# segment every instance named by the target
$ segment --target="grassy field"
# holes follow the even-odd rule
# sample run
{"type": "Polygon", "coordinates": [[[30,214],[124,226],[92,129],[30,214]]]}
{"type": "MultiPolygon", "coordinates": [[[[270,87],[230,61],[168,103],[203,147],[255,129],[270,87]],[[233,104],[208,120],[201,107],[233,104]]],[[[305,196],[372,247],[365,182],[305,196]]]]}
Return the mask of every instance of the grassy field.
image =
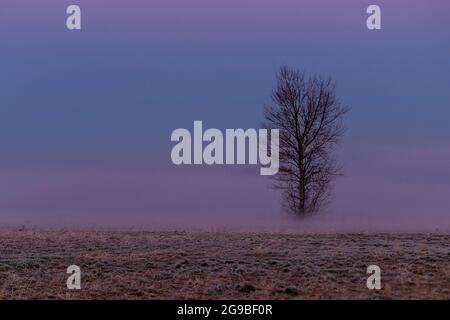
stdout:
{"type": "Polygon", "coordinates": [[[0,299],[239,299],[414,299],[421,298],[450,299],[450,235],[402,234],[341,234],[319,235],[253,233],[151,232],[52,230],[0,230],[0,299]],[[373,291],[366,288],[366,267],[372,264],[378,265],[382,271],[382,289],[373,291]],[[68,265],[79,265],[82,275],[82,290],[69,291],[66,287],[68,265]]]}

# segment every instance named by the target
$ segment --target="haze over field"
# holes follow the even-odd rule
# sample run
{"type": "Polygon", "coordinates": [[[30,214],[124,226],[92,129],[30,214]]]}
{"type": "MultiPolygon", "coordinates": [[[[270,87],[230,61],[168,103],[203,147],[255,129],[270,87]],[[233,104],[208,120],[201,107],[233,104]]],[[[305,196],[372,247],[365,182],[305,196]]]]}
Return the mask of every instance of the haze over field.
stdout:
{"type": "MultiPolygon", "coordinates": [[[[346,162],[349,168],[345,170],[345,176],[338,179],[335,185],[333,200],[326,212],[321,213],[314,219],[293,220],[281,211],[278,194],[266,187],[271,181],[257,174],[257,168],[246,170],[237,168],[221,169],[203,167],[194,169],[173,168],[153,174],[145,170],[119,170],[115,168],[95,170],[74,170],[70,172],[55,169],[48,173],[38,170],[25,172],[3,171],[2,176],[9,182],[8,186],[4,185],[0,193],[0,209],[3,225],[47,225],[101,226],[198,228],[207,230],[229,228],[234,229],[320,231],[422,231],[426,232],[437,231],[446,232],[450,230],[449,212],[450,200],[445,176],[440,177],[440,172],[448,172],[446,160],[446,149],[439,150],[391,151],[390,158],[371,162],[371,172],[365,173],[365,160],[362,155],[346,162]],[[428,158],[433,158],[434,163],[421,168],[428,158]],[[409,159],[405,166],[404,159],[409,159]]],[[[377,153],[376,149],[370,150],[361,149],[363,154],[377,153]]],[[[378,154],[386,154],[384,149],[378,154]]]]}

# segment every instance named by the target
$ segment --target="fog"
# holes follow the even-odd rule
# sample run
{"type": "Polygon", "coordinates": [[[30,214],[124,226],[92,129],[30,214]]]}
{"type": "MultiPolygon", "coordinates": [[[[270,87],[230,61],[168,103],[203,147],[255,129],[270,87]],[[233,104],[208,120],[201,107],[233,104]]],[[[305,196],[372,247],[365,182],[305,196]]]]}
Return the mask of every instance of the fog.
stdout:
{"type": "Polygon", "coordinates": [[[450,228],[450,173],[448,167],[450,152],[448,146],[421,148],[367,147],[347,145],[340,150],[345,175],[335,181],[329,205],[315,217],[299,219],[282,212],[280,193],[268,187],[271,182],[270,178],[259,176],[257,167],[172,166],[152,168],[123,166],[72,168],[40,168],[21,170],[10,168],[1,172],[0,193],[0,222],[1,226],[105,227],[159,230],[164,229],[184,229],[214,231],[337,232],[448,232],[450,228]]]}

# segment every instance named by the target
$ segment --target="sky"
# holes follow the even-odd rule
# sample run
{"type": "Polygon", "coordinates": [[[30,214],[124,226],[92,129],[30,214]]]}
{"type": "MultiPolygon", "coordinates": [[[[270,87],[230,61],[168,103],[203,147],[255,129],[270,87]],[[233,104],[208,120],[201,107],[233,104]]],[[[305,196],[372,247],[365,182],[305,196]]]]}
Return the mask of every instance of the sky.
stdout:
{"type": "Polygon", "coordinates": [[[260,228],[300,230],[450,231],[450,2],[443,0],[374,0],[188,0],[95,0],[2,0],[0,9],[0,225],[72,225],[225,228],[260,228]],[[262,122],[264,105],[268,104],[275,85],[275,75],[280,65],[289,65],[307,73],[333,77],[337,84],[337,95],[352,109],[346,119],[346,134],[336,152],[345,174],[336,180],[331,204],[314,219],[297,221],[282,212],[279,194],[268,187],[270,179],[258,175],[259,167],[219,166],[174,166],[170,159],[170,133],[177,128],[192,128],[194,120],[202,120],[206,128],[255,128],[262,122]],[[82,30],[66,30],[66,8],[72,4],[80,5],[82,13],[82,30]],[[366,8],[371,4],[380,5],[383,29],[371,31],[366,28],[366,8]]]}

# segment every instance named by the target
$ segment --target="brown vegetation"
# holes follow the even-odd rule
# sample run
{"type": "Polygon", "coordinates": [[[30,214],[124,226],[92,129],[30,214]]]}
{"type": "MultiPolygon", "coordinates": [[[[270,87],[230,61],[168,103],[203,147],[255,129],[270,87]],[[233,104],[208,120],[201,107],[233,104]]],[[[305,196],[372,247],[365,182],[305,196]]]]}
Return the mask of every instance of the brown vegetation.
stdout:
{"type": "Polygon", "coordinates": [[[318,235],[243,233],[150,232],[35,230],[21,231],[3,230],[0,234],[0,299],[172,299],[176,298],[229,299],[334,299],[427,298],[450,299],[449,235],[430,235],[352,234],[318,235]],[[378,264],[382,270],[382,290],[372,292],[366,288],[366,267],[371,264],[378,264]],[[82,273],[82,291],[69,291],[66,287],[66,268],[73,264],[80,266],[82,273]]]}

